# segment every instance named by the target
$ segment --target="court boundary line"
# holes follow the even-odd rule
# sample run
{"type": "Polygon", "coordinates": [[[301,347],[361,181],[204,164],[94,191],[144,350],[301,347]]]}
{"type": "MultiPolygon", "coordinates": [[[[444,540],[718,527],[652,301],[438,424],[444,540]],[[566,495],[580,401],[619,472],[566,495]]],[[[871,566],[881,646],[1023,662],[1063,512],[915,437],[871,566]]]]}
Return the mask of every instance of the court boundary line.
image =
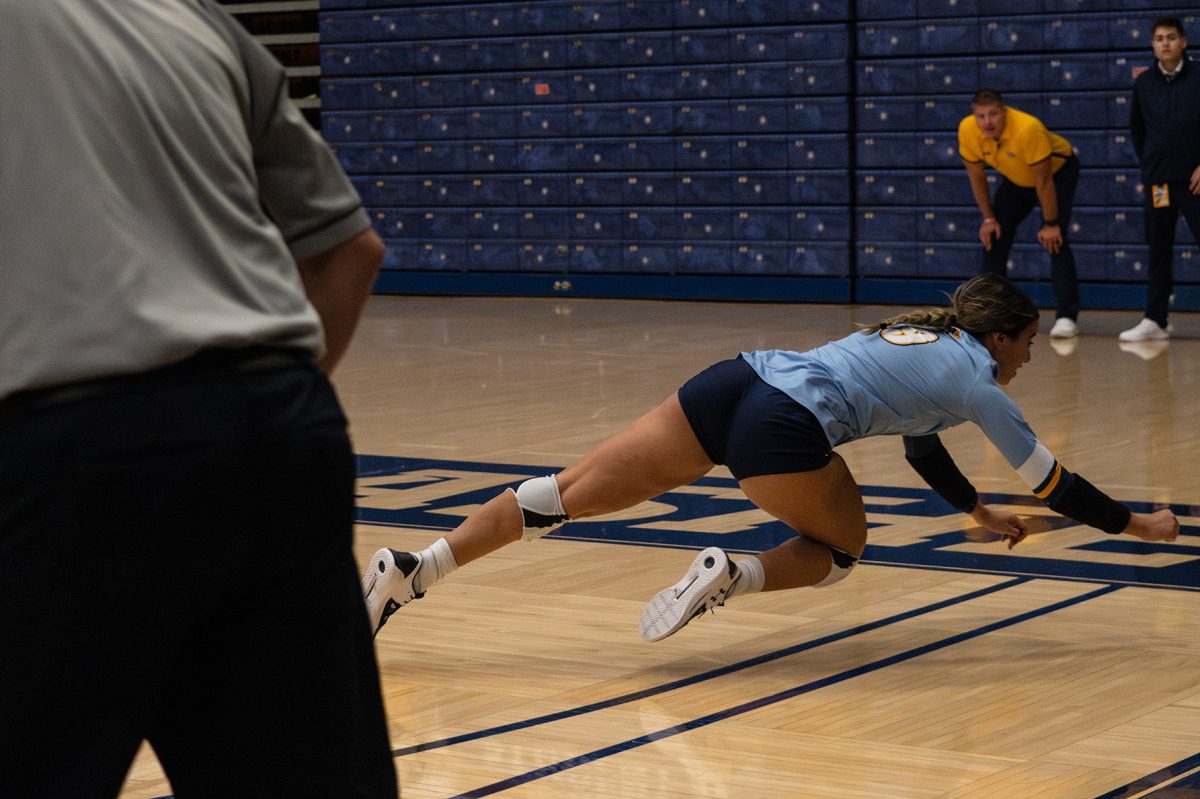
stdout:
{"type": "Polygon", "coordinates": [[[665,683],[574,708],[445,738],[395,749],[392,754],[396,758],[525,729],[579,716],[659,695],[721,677],[889,626],[989,595],[1031,581],[1027,579],[1016,578],[876,620],[727,665],[665,683]]]}
{"type": "MultiPolygon", "coordinates": [[[[1139,587],[1190,592],[1200,592],[1200,586],[1193,586],[1131,581],[1117,579],[1003,570],[875,560],[863,557],[857,563],[881,567],[969,574],[979,574],[1003,577],[1038,579],[1062,582],[1074,582],[1098,585],[1118,585],[1124,587],[1139,587]]],[[[592,543],[602,543],[697,552],[705,547],[696,545],[630,541],[574,536],[557,531],[546,537],[550,540],[571,540],[592,543]]],[[[734,554],[759,555],[760,551],[730,547],[721,547],[725,552],[734,554]]]]}
{"type": "MultiPolygon", "coordinates": [[[[910,569],[956,573],[990,575],[999,577],[1039,579],[1061,582],[1073,582],[1097,585],[1115,585],[1173,591],[1200,592],[1200,586],[1178,585],[1081,576],[1077,576],[941,565],[892,562],[861,558],[859,564],[891,568],[910,569]]],[[[637,541],[581,536],[556,531],[546,536],[546,540],[578,541],[582,542],[686,551],[698,551],[704,547],[695,545],[637,541]]],[[[367,521],[356,521],[357,525],[415,530],[450,531],[456,528],[397,522],[367,521]]],[[[760,551],[733,547],[721,547],[725,552],[733,554],[758,555],[760,551]]]]}
{"type": "Polygon", "coordinates": [[[676,725],[551,764],[456,795],[450,799],[478,799],[611,756],[644,746],[725,720],[832,685],[867,674],[1042,616],[1121,590],[1122,586],[1110,585],[1036,609],[1022,613],[879,659],[875,661],[753,700],[676,725]]]}
{"type": "Polygon", "coordinates": [[[1153,797],[1154,792],[1168,787],[1184,778],[1200,772],[1200,753],[1196,753],[1138,779],[1103,794],[1095,799],[1139,799],[1143,797],[1153,797]]]}

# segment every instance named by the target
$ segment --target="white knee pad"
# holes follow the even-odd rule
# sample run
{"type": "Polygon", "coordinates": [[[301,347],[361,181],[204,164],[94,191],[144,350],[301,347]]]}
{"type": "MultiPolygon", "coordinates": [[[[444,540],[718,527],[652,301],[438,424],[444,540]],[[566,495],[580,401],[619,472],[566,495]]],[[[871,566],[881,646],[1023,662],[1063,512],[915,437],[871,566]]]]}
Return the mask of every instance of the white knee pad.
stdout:
{"type": "Polygon", "coordinates": [[[523,525],[522,538],[527,541],[542,537],[561,526],[568,518],[562,504],[561,496],[554,475],[550,475],[526,480],[513,492],[523,515],[523,525]]]}
{"type": "Polygon", "coordinates": [[[848,576],[858,561],[858,558],[828,544],[824,544],[831,554],[832,558],[831,569],[828,575],[812,587],[826,587],[838,582],[848,576]]]}

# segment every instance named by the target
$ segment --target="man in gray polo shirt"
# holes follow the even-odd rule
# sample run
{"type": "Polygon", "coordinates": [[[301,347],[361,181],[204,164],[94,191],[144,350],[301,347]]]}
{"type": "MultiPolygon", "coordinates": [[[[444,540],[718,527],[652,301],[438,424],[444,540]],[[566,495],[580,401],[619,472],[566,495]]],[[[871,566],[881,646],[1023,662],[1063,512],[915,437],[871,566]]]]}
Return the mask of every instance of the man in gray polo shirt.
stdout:
{"type": "Polygon", "coordinates": [[[344,353],[379,266],[383,250],[347,177],[289,100],[283,68],[211,0],[0,0],[0,347],[0,797],[113,797],[143,739],[149,739],[179,796],[395,797],[397,791],[370,637],[352,553],[354,463],[343,414],[325,374],[344,353]]]}

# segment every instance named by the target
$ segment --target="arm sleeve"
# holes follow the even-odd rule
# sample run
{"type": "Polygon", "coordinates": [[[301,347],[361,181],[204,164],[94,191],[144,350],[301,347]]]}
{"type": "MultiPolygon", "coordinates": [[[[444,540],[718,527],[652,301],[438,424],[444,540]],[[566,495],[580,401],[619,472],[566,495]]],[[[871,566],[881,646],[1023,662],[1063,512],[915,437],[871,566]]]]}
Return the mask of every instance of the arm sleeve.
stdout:
{"type": "Polygon", "coordinates": [[[1128,508],[1102,492],[1081,476],[1073,474],[1054,461],[1053,467],[1041,486],[1035,487],[1034,493],[1056,512],[1109,534],[1120,534],[1128,525],[1131,515],[1128,508]]]}
{"type": "Polygon", "coordinates": [[[978,499],[977,491],[956,465],[936,433],[923,436],[903,436],[906,460],[932,489],[948,503],[964,513],[969,513],[974,509],[978,499]]]}
{"type": "Polygon", "coordinates": [[[1036,437],[1014,402],[997,386],[986,386],[973,391],[972,406],[976,413],[974,420],[1038,498],[1058,513],[1111,534],[1121,533],[1129,523],[1130,511],[1125,506],[1109,497],[1082,477],[1066,470],[1036,437]]]}

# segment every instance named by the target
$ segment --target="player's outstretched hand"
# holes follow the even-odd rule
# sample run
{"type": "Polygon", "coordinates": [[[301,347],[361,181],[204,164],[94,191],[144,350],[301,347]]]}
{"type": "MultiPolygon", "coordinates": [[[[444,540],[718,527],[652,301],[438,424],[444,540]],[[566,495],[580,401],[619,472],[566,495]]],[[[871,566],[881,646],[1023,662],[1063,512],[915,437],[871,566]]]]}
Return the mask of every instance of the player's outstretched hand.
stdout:
{"type": "Polygon", "coordinates": [[[1180,527],[1178,519],[1170,509],[1164,509],[1148,514],[1132,513],[1130,521],[1123,532],[1146,541],[1172,541],[1176,540],[1180,527]]]}
{"type": "Polygon", "coordinates": [[[995,511],[980,502],[971,515],[983,527],[988,530],[1004,537],[1010,550],[1027,537],[1028,529],[1023,519],[1017,514],[1006,511],[995,511]]]}

